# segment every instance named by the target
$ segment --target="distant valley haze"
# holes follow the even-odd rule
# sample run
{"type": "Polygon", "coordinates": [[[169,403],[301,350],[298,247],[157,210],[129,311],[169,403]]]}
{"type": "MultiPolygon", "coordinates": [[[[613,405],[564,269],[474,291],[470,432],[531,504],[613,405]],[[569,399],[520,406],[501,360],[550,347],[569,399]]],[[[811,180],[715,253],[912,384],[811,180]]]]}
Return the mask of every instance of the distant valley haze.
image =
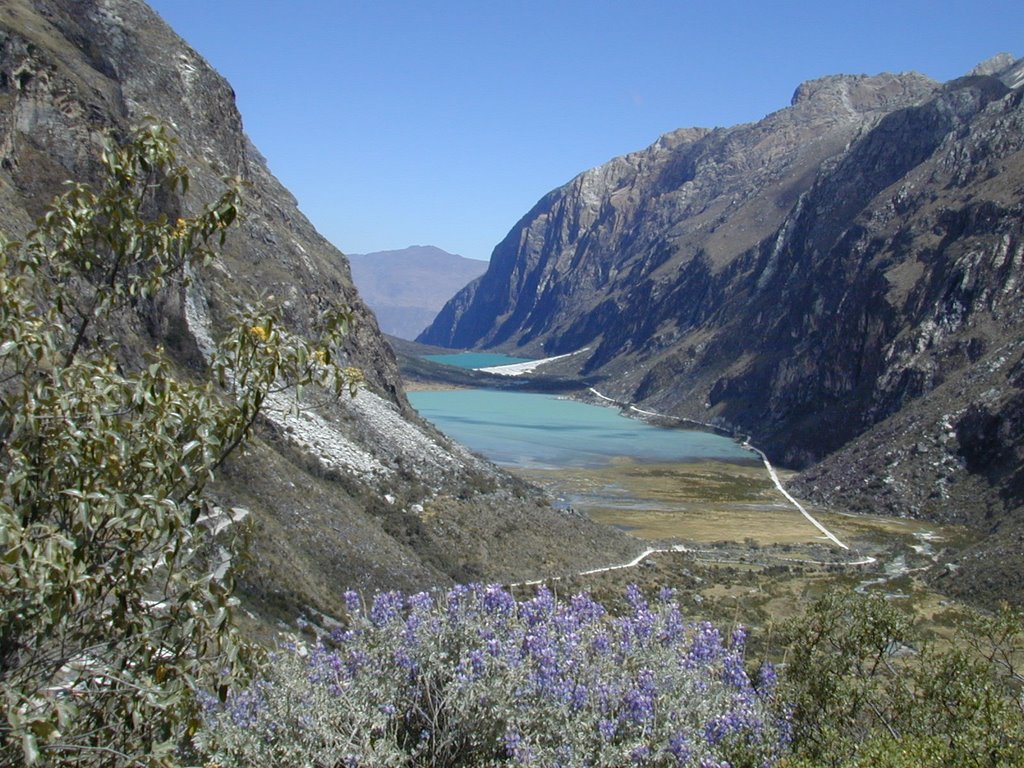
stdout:
{"type": "Polygon", "coordinates": [[[348,254],[354,281],[362,297],[374,312],[382,331],[398,338],[412,340],[432,322],[437,313],[453,295],[486,270],[487,262],[452,254],[433,246],[414,245],[400,250],[381,251],[365,254],[348,254]]]}

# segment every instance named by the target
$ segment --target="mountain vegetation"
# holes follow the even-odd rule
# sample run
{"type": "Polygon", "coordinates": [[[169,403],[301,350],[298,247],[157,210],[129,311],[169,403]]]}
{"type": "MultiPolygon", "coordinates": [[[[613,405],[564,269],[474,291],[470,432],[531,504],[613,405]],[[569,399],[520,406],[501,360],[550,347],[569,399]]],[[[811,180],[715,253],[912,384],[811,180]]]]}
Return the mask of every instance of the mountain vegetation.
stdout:
{"type": "Polygon", "coordinates": [[[432,246],[411,246],[400,250],[382,251],[365,254],[347,254],[355,284],[361,297],[373,311],[381,330],[388,335],[411,341],[432,322],[437,313],[451,296],[486,270],[486,262],[454,255],[432,246]]]}
{"type": "MultiPolygon", "coordinates": [[[[1024,628],[1017,609],[971,614],[961,627],[937,638],[917,635],[897,603],[850,589],[827,593],[768,638],[754,639],[734,620],[728,629],[684,615],[692,595],[633,587],[607,601],[539,586],[540,580],[634,558],[638,540],[552,505],[542,493],[447,440],[418,418],[407,403],[392,351],[352,284],[346,262],[303,218],[242,132],[229,87],[139,0],[10,0],[0,7],[0,563],[0,764],[15,766],[433,765],[932,766],[1013,766],[1024,760],[1024,628]]],[[[932,92],[915,76],[868,83],[863,111],[876,115],[847,137],[849,152],[897,113],[912,126],[964,119],[955,138],[968,140],[977,114],[993,119],[987,141],[1009,152],[996,117],[1015,120],[1015,70],[1002,61],[968,82],[932,92]],[[890,108],[919,90],[920,100],[894,113],[890,108]]],[[[1014,462],[1010,390],[1001,388],[950,420],[944,446],[963,458],[965,472],[1000,488],[1014,462]]],[[[968,374],[938,383],[986,386],[1009,365],[1008,386],[1016,386],[1011,343],[992,349],[1016,288],[1013,271],[1003,274],[1002,294],[985,292],[986,330],[968,374]]],[[[800,211],[847,200],[811,194],[844,164],[839,156],[809,184],[799,210],[778,212],[795,234],[816,229],[800,211]]],[[[955,298],[968,320],[979,312],[964,271],[955,298]]],[[[990,258],[981,235],[972,250],[952,248],[958,259],[990,258]]],[[[1003,220],[985,197],[973,223],[1003,220]]],[[[725,398],[708,405],[725,424],[731,413],[725,398]]],[[[593,375],[606,375],[599,356],[584,364],[593,375]]],[[[940,450],[918,433],[921,455],[940,450]]],[[[1004,256],[1018,258],[1012,230],[1004,256]]],[[[952,168],[974,168],[954,152],[952,168]]],[[[982,175],[1004,181],[1002,165],[982,175]]],[[[766,434],[786,434],[782,418],[766,434]]],[[[738,263],[754,264],[760,245],[738,263]]]]}
{"type": "Polygon", "coordinates": [[[63,194],[23,244],[0,243],[0,415],[0,548],[0,688],[6,716],[0,724],[0,754],[9,765],[19,753],[28,765],[54,755],[67,764],[129,760],[137,753],[160,758],[174,752],[193,688],[227,683],[240,650],[231,616],[230,551],[214,545],[212,531],[233,524],[240,513],[217,508],[202,493],[214,471],[244,444],[274,393],[318,385],[337,395],[358,385],[358,374],[333,365],[334,346],[347,328],[349,317],[325,318],[325,335],[316,347],[285,331],[275,312],[253,306],[219,344],[211,359],[208,383],[174,378],[163,350],[153,350],[138,371],[128,363],[138,352],[109,343],[118,325],[132,322],[132,304],[151,301],[216,256],[213,249],[238,214],[239,188],[234,186],[192,218],[171,220],[152,203],[163,194],[189,188],[188,170],[177,165],[165,129],[151,124],[139,130],[123,147],[108,146],[103,154],[104,185],[95,191],[77,184],[63,194]]]}
{"type": "Polygon", "coordinates": [[[630,586],[614,614],[584,592],[558,602],[547,588],[517,602],[504,588],[458,586],[441,595],[381,593],[368,606],[352,593],[348,628],[283,652],[259,680],[221,704],[209,701],[206,727],[197,740],[222,765],[552,766],[808,766],[915,768],[957,766],[1016,766],[1024,759],[1024,715],[1019,702],[1024,635],[1019,611],[977,618],[963,628],[969,639],[953,649],[922,645],[903,612],[880,595],[865,597],[848,591],[827,593],[800,617],[786,624],[780,644],[786,663],[782,675],[767,659],[750,659],[742,626],[725,633],[710,623],[687,620],[672,589],[648,597],[630,586]]]}
{"type": "Polygon", "coordinates": [[[1024,144],[1024,64],[1004,54],[943,85],[916,74],[828,77],[800,85],[790,106],[751,124],[715,129],[687,128],[668,133],[650,147],[590,170],[542,198],[495,249],[487,272],[452,299],[418,341],[543,357],[586,350],[545,370],[583,377],[615,400],[748,434],[781,465],[806,470],[795,486],[803,496],[835,507],[966,523],[993,535],[963,559],[948,588],[983,599],[1022,599],[1021,562],[1024,502],[1021,406],[1024,402],[1024,298],[1020,278],[1024,257],[1024,144]]]}

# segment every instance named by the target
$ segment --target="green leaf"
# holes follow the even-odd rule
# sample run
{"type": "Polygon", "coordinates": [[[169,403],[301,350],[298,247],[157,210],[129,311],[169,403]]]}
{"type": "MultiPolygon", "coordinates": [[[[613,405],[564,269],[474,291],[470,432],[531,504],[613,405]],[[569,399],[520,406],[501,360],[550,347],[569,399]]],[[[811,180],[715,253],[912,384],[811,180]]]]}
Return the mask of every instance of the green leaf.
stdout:
{"type": "Polygon", "coordinates": [[[25,762],[25,765],[33,765],[38,761],[40,754],[35,734],[29,731],[22,732],[22,749],[25,762]]]}

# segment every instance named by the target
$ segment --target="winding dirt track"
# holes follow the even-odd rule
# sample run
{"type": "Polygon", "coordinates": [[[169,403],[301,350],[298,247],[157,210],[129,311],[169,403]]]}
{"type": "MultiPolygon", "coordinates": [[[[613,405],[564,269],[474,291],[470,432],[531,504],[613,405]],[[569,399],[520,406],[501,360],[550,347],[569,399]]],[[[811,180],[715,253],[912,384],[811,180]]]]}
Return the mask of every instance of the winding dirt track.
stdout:
{"type": "MultiPolygon", "coordinates": [[[[749,440],[742,443],[743,447],[759,456],[775,486],[784,497],[801,512],[801,514],[829,540],[842,549],[849,550],[848,546],[844,543],[815,518],[786,490],[772,465],[764,452],[758,448],[750,444],[749,440]]],[[[654,417],[692,423],[717,430],[713,425],[680,418],[638,408],[631,404],[626,404],[627,408],[636,413],[654,417]]],[[[622,406],[619,402],[602,394],[593,388],[589,388],[590,392],[602,400],[622,406]]]]}

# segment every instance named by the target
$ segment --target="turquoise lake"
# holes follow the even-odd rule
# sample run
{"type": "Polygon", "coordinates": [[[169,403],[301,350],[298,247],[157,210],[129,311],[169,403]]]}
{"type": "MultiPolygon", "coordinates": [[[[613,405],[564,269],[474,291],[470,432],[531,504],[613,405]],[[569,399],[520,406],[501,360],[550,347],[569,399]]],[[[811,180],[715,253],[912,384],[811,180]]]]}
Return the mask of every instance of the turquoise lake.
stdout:
{"type": "Polygon", "coordinates": [[[425,359],[442,364],[456,367],[473,369],[527,362],[529,358],[514,357],[496,353],[487,353],[466,352],[460,353],[433,355],[424,356],[425,359]]]}
{"type": "Polygon", "coordinates": [[[616,409],[587,404],[547,395],[476,389],[408,392],[409,400],[421,415],[457,441],[497,463],[521,468],[601,467],[617,457],[628,457],[639,461],[670,462],[709,460],[749,462],[752,455],[730,439],[707,433],[656,427],[621,415],[616,409]]]}

